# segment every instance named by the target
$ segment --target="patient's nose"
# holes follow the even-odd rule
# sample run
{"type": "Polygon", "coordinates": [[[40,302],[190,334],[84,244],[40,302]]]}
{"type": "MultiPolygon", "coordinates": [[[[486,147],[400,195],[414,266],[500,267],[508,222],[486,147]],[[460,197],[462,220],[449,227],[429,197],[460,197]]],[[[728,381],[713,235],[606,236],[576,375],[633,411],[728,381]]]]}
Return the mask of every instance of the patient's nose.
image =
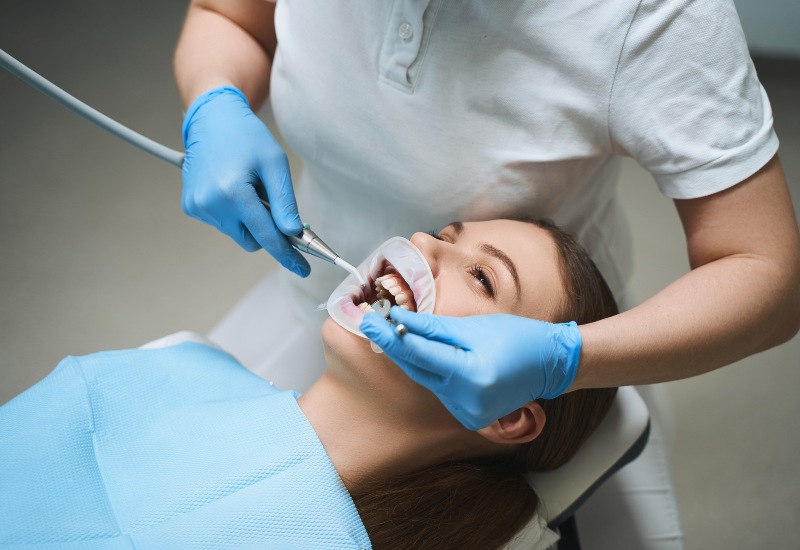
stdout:
{"type": "Polygon", "coordinates": [[[429,265],[434,278],[437,277],[439,264],[441,260],[441,245],[444,243],[427,233],[418,232],[413,234],[410,240],[422,253],[429,265]]]}

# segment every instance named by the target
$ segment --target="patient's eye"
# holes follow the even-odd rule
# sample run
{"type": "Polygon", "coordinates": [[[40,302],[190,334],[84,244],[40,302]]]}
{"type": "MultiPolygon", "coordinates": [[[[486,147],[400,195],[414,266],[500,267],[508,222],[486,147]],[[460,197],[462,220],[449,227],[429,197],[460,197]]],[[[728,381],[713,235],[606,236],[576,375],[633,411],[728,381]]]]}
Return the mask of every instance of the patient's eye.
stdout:
{"type": "Polygon", "coordinates": [[[426,232],[433,237],[438,240],[445,240],[438,234],[441,232],[434,230],[430,230],[426,232]]]}
{"type": "Polygon", "coordinates": [[[470,273],[480,282],[482,286],[484,286],[485,290],[490,297],[494,297],[495,293],[492,283],[490,279],[481,266],[476,265],[470,268],[470,273]]]}

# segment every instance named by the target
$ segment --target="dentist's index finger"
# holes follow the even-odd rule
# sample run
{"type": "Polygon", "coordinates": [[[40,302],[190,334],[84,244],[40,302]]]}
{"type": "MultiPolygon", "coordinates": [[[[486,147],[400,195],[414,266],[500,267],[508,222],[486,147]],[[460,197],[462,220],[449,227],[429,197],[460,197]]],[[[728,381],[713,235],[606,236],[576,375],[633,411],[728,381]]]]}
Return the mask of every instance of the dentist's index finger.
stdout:
{"type": "Polygon", "coordinates": [[[423,337],[428,340],[438,342],[452,346],[466,347],[456,333],[453,319],[432,314],[418,313],[408,311],[398,307],[392,307],[390,314],[393,320],[403,324],[410,332],[423,337]]]}
{"type": "Polygon", "coordinates": [[[441,375],[434,370],[425,368],[420,362],[425,363],[425,343],[433,344],[422,337],[409,333],[399,337],[394,327],[378,313],[372,312],[365,315],[359,328],[365,335],[382,349],[386,355],[402,368],[410,378],[432,389],[433,385],[443,382],[441,375]]]}
{"type": "Polygon", "coordinates": [[[269,201],[273,220],[280,231],[289,236],[296,236],[302,231],[303,227],[299,214],[293,187],[288,160],[284,154],[271,159],[270,162],[262,163],[259,176],[265,187],[269,201]]]}
{"type": "Polygon", "coordinates": [[[458,348],[448,344],[426,339],[425,337],[410,332],[401,337],[395,334],[384,348],[382,345],[383,351],[394,361],[414,380],[425,380],[424,385],[433,390],[447,383],[453,374],[466,359],[464,351],[458,348]]]}
{"type": "Polygon", "coordinates": [[[249,186],[244,190],[245,198],[237,203],[240,218],[243,224],[258,243],[262,247],[285,267],[301,276],[307,275],[310,270],[307,260],[296,250],[292,246],[276,225],[271,214],[261,202],[255,190],[249,186]]]}

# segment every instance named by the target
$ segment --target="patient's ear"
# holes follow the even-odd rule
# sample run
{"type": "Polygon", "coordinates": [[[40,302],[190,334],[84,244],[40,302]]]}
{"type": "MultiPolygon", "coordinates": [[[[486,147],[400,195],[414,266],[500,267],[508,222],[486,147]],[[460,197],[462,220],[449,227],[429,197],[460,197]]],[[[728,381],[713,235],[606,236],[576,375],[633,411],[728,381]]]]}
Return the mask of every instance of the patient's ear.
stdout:
{"type": "Polygon", "coordinates": [[[532,401],[522,407],[497,420],[488,426],[476,432],[490,441],[500,444],[518,444],[530,442],[538,437],[544,426],[546,419],[545,412],[539,403],[532,401]]]}

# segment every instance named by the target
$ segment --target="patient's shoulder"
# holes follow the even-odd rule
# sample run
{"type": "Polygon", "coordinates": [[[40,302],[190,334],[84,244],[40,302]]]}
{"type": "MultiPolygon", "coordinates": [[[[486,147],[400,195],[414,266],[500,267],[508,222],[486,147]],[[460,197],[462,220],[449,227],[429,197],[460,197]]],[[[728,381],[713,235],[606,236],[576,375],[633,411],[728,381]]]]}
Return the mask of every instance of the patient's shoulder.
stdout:
{"type": "Polygon", "coordinates": [[[245,368],[232,356],[216,347],[194,342],[186,342],[158,349],[131,349],[100,352],[80,357],[70,357],[67,364],[72,368],[79,367],[91,391],[102,391],[123,394],[160,393],[170,398],[180,399],[179,395],[190,396],[197,398],[220,399],[234,398],[278,392],[269,383],[245,368]]]}

